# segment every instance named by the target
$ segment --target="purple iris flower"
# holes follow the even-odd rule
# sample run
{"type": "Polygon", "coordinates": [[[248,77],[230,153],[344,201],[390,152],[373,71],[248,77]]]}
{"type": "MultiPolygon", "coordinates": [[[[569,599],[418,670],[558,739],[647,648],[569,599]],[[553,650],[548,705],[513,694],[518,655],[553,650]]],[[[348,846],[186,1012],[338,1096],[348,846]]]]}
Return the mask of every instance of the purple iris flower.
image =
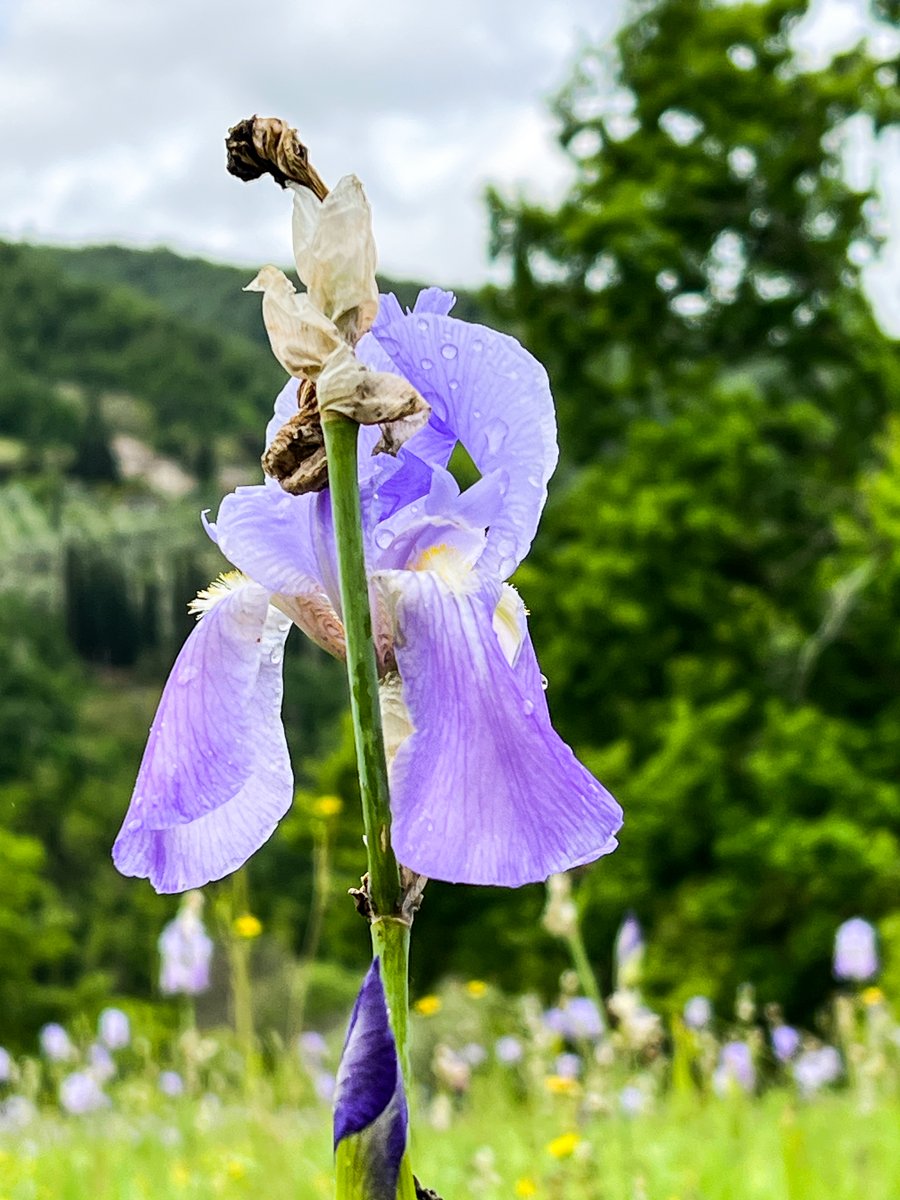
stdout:
{"type": "Polygon", "coordinates": [[[159,938],[160,964],[160,990],[165,995],[198,995],[207,990],[210,983],[210,968],[214,945],[206,932],[201,916],[203,898],[201,893],[192,893],[185,897],[177,916],[165,926],[159,938]]]}
{"type": "Polygon", "coordinates": [[[59,1088],[59,1101],[64,1110],[73,1115],[79,1115],[95,1111],[108,1105],[110,1101],[97,1080],[90,1072],[76,1071],[66,1076],[61,1082],[59,1088]]]}
{"type": "MultiPolygon", "coordinates": [[[[432,417],[395,455],[373,454],[379,429],[361,428],[359,470],[364,536],[379,660],[386,682],[399,674],[402,717],[390,768],[393,843],[400,862],[420,874],[454,882],[518,887],[593,860],[615,848],[622,810],[554,732],[522,602],[507,580],[531,546],[557,457],[555,416],[544,369],[511,337],[448,317],[453,295],[429,288],[405,315],[393,296],[383,297],[377,322],[356,348],[359,358],[374,370],[402,375],[428,400],[432,417]],[[446,466],[458,441],[467,451],[482,477],[462,494],[446,466]]],[[[292,622],[338,657],[345,650],[329,491],[294,497],[269,480],[227,495],[208,533],[241,574],[212,587],[198,602],[201,619],[181,651],[166,686],[113,857],[122,873],[148,877],[158,891],[180,891],[225,875],[245,861],[271,834],[292,800],[292,775],[280,717],[283,643],[292,622]]],[[[292,379],[278,396],[267,444],[297,409],[297,381],[292,379]]]]}
{"type": "Polygon", "coordinates": [[[695,995],[685,1003],[683,1014],[684,1023],[690,1028],[699,1031],[706,1029],[711,1023],[713,1016],[713,1010],[710,1000],[704,995],[695,995]]]}
{"type": "Polygon", "coordinates": [[[858,917],[847,920],[838,927],[835,936],[833,971],[836,979],[862,982],[875,976],[879,968],[875,928],[863,918],[858,917]]]}
{"type": "Polygon", "coordinates": [[[352,1013],[334,1090],[334,1143],[339,1176],[348,1175],[360,1186],[354,1193],[372,1200],[394,1200],[407,1138],[408,1112],[395,1040],[390,1026],[379,962],[376,958],[367,973],[352,1013]]]}
{"type": "Polygon", "coordinates": [[[839,1078],[843,1070],[843,1065],[840,1054],[835,1047],[826,1045],[804,1051],[793,1064],[793,1075],[801,1092],[808,1097],[839,1078]]]}
{"type": "Polygon", "coordinates": [[[119,1009],[110,1007],[101,1011],[98,1020],[98,1031],[100,1039],[107,1049],[115,1051],[127,1047],[130,1042],[130,1023],[127,1015],[119,1009]]]}
{"type": "Polygon", "coordinates": [[[801,1039],[799,1032],[793,1027],[783,1024],[772,1027],[771,1034],[771,1040],[774,1053],[780,1062],[787,1063],[794,1055],[799,1047],[801,1039]]]}
{"type": "Polygon", "coordinates": [[[511,1066],[520,1062],[524,1055],[523,1045],[520,1039],[512,1035],[505,1035],[497,1040],[494,1048],[497,1059],[505,1065],[511,1066]]]}
{"type": "Polygon", "coordinates": [[[63,1062],[74,1058],[76,1053],[75,1048],[65,1029],[59,1023],[51,1022],[42,1027],[39,1034],[39,1039],[42,1052],[50,1060],[56,1062],[63,1062]]]}
{"type": "Polygon", "coordinates": [[[13,1065],[13,1061],[11,1056],[5,1048],[0,1047],[0,1084],[8,1083],[12,1080],[13,1065]]]}
{"type": "Polygon", "coordinates": [[[172,1098],[181,1096],[184,1092],[184,1082],[182,1076],[178,1073],[172,1070],[167,1070],[160,1073],[158,1084],[159,1090],[165,1095],[172,1098]]]}

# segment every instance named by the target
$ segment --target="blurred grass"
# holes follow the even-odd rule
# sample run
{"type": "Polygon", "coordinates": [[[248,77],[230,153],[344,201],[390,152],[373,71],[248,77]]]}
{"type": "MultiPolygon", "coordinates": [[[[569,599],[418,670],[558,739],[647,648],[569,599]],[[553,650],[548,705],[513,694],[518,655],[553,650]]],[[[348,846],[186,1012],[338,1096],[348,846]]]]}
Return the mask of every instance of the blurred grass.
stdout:
{"type": "MultiPolygon", "coordinates": [[[[900,1194],[900,1109],[889,1105],[865,1113],[846,1093],[820,1097],[814,1104],[798,1106],[783,1093],[771,1093],[761,1101],[679,1106],[675,1101],[654,1114],[636,1117],[594,1115],[578,1129],[581,1140],[566,1157],[555,1158],[547,1146],[575,1127],[575,1112],[557,1101],[526,1106],[507,1099],[486,1078],[464,1113],[456,1115],[448,1132],[438,1132],[419,1118],[413,1144],[414,1162],[424,1181],[448,1200],[526,1196],[601,1200],[892,1200],[900,1194]]],[[[0,1138],[0,1200],[201,1200],[247,1196],[269,1200],[315,1200],[332,1195],[330,1131],[327,1112],[224,1107],[208,1100],[171,1104],[160,1100],[138,1115],[109,1112],[81,1120],[44,1116],[24,1132],[0,1138]]]]}

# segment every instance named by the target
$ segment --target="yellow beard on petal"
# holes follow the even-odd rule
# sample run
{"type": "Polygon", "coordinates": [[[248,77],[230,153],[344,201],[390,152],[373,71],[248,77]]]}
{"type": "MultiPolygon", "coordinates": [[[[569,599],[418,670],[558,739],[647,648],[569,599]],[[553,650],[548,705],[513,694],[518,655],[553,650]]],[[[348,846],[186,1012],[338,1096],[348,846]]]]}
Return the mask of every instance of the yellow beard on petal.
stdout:
{"type": "Polygon", "coordinates": [[[410,569],[417,571],[431,571],[438,575],[441,580],[456,593],[464,592],[472,581],[472,565],[470,559],[457,549],[445,543],[442,543],[425,549],[413,563],[410,569]]]}
{"type": "Polygon", "coordinates": [[[188,611],[199,619],[229,594],[248,583],[248,579],[241,571],[233,570],[222,574],[206,588],[199,591],[196,598],[188,604],[188,611]]]}

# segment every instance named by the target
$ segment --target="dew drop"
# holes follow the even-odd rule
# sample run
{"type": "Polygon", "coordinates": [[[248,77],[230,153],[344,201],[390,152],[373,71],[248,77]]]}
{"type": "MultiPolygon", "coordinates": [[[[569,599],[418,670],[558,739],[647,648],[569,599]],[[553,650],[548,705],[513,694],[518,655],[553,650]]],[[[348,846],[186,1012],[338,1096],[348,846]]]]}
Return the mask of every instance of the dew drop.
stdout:
{"type": "Polygon", "coordinates": [[[400,349],[399,343],[394,339],[387,337],[379,337],[378,340],[381,346],[389,356],[395,355],[400,349]]]}
{"type": "Polygon", "coordinates": [[[544,691],[546,691],[548,687],[548,680],[545,675],[541,674],[540,677],[541,686],[544,691]]]}
{"type": "Polygon", "coordinates": [[[450,390],[454,392],[458,390],[459,384],[457,380],[449,380],[449,386],[450,390]]]}
{"type": "Polygon", "coordinates": [[[495,454],[500,450],[508,432],[508,428],[506,424],[498,419],[485,426],[485,435],[488,453],[495,454]]]}
{"type": "Polygon", "coordinates": [[[535,488],[541,488],[541,480],[539,476],[532,474],[527,477],[529,485],[535,488]]]}
{"type": "Polygon", "coordinates": [[[529,699],[525,699],[522,706],[522,710],[525,715],[528,716],[532,715],[534,711],[534,703],[529,699]]]}
{"type": "Polygon", "coordinates": [[[393,535],[387,528],[379,531],[375,534],[375,544],[381,549],[386,549],[393,543],[393,535]]]}
{"type": "Polygon", "coordinates": [[[429,326],[427,321],[420,318],[417,322],[417,329],[421,332],[425,332],[428,330],[429,326]]]}
{"type": "Polygon", "coordinates": [[[134,832],[142,828],[142,821],[136,817],[127,822],[125,828],[126,832],[134,832]]]}
{"type": "Polygon", "coordinates": [[[185,664],[179,671],[177,677],[178,684],[185,685],[193,681],[198,676],[198,669],[195,665],[185,664]]]}
{"type": "Polygon", "coordinates": [[[484,345],[482,341],[477,339],[472,342],[472,348],[473,352],[478,353],[482,352],[484,348],[484,345]]]}
{"type": "Polygon", "coordinates": [[[278,646],[273,648],[269,656],[269,660],[272,665],[278,665],[282,662],[283,656],[282,647],[278,646]]]}
{"type": "Polygon", "coordinates": [[[420,361],[420,365],[423,370],[431,370],[434,364],[429,358],[424,358],[420,361]]]}
{"type": "Polygon", "coordinates": [[[451,344],[446,344],[442,346],[441,351],[442,357],[448,360],[452,360],[456,358],[458,353],[457,348],[451,344]]]}
{"type": "Polygon", "coordinates": [[[482,412],[478,409],[474,409],[472,415],[476,420],[482,418],[482,412]]]}

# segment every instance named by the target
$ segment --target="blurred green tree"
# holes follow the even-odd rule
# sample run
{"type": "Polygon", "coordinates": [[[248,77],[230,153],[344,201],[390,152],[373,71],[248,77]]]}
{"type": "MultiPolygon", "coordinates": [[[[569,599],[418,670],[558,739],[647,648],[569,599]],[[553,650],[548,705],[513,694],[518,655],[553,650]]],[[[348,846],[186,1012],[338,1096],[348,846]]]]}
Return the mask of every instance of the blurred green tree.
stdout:
{"type": "Polygon", "coordinates": [[[699,989],[724,999],[744,977],[799,1015],[810,1011],[826,989],[833,926],[856,910],[876,919],[898,907],[900,806],[895,590],[885,579],[883,563],[900,530],[874,502],[896,485],[896,457],[867,478],[900,388],[897,348],[879,327],[861,290],[860,266],[877,251],[875,198],[850,186],[842,157],[900,114],[895,66],[873,61],[861,45],[819,70],[805,70],[791,43],[806,4],[784,0],[744,5],[658,0],[636,6],[611,55],[588,47],[554,107],[575,177],[564,201],[554,210],[490,193],[495,252],[512,268],[511,285],[490,296],[497,313],[549,367],[567,460],[532,556],[519,575],[560,728],[623,801],[627,815],[620,850],[585,879],[589,942],[598,957],[626,905],[636,907],[651,932],[650,982],[676,999],[699,989]]]}

